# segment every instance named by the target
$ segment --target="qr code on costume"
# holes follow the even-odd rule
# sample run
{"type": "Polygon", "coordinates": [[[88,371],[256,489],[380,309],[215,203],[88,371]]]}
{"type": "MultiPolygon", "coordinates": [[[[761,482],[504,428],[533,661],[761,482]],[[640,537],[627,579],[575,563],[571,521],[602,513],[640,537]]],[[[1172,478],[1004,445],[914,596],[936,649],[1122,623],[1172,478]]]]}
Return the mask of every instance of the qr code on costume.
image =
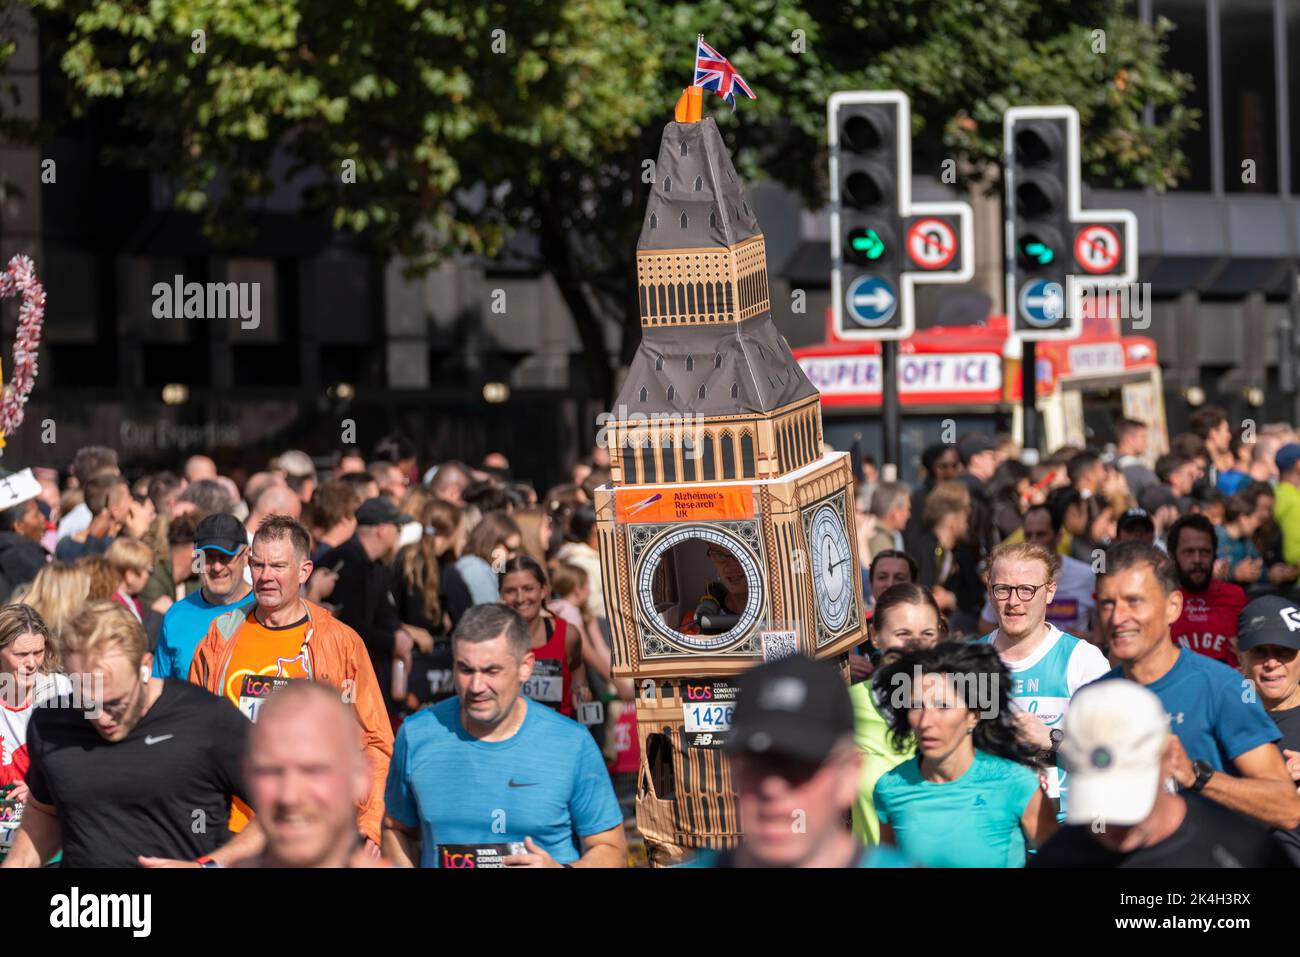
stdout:
{"type": "Polygon", "coordinates": [[[767,662],[774,661],[790,657],[798,654],[798,637],[796,631],[764,631],[761,636],[763,661],[767,662]]]}

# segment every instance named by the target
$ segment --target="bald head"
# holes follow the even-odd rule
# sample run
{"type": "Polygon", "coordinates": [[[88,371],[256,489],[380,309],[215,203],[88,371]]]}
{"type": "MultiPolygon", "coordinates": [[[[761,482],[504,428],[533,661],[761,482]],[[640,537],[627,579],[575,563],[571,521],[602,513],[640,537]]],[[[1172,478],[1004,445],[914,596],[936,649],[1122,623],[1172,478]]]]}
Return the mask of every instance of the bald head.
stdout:
{"type": "Polygon", "coordinates": [[[265,863],[275,867],[344,867],[358,845],[357,807],[370,791],[370,776],[363,750],[358,723],[351,707],[344,703],[339,688],[308,681],[294,681],[267,698],[250,733],[244,772],[253,807],[266,835],[265,863]]]}
{"type": "Polygon", "coordinates": [[[214,462],[210,457],[203,455],[194,455],[187,460],[184,469],[184,475],[187,481],[191,483],[206,479],[217,479],[217,469],[214,462]]]}
{"type": "Polygon", "coordinates": [[[261,520],[271,515],[281,515],[296,519],[301,516],[302,504],[298,494],[285,485],[272,485],[260,494],[253,505],[247,524],[249,528],[256,529],[260,524],[261,520]]]}

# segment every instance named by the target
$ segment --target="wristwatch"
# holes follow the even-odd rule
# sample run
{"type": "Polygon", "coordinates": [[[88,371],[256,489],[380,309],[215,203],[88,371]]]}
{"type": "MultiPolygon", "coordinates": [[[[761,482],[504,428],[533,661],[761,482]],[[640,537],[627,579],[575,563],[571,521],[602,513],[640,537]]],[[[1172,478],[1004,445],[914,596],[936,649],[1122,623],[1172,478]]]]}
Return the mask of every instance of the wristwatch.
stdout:
{"type": "Polygon", "coordinates": [[[1056,765],[1058,758],[1058,751],[1064,735],[1062,730],[1054,728],[1049,730],[1050,743],[1049,747],[1040,752],[1040,760],[1049,765],[1056,765]]]}
{"type": "Polygon", "coordinates": [[[1209,763],[1202,760],[1194,760],[1192,766],[1196,775],[1195,780],[1189,788],[1190,792],[1201,792],[1216,771],[1209,763]]]}
{"type": "Polygon", "coordinates": [[[209,855],[204,855],[204,856],[197,858],[195,862],[204,868],[222,868],[223,866],[220,862],[214,859],[209,855]]]}

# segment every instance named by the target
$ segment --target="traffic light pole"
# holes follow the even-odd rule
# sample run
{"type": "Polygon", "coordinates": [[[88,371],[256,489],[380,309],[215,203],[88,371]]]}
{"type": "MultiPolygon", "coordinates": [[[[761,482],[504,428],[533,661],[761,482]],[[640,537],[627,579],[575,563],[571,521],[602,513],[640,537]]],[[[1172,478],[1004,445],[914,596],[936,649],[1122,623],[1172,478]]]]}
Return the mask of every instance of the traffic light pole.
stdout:
{"type": "Polygon", "coordinates": [[[881,341],[882,369],[882,445],[885,464],[894,466],[895,475],[902,476],[900,440],[901,412],[897,380],[897,367],[898,343],[894,340],[881,341]]]}
{"type": "Polygon", "coordinates": [[[1021,341],[1022,354],[1021,362],[1022,418],[1023,439],[1022,450],[1037,450],[1039,445],[1038,426],[1036,412],[1036,344],[1034,340],[1021,341]]]}

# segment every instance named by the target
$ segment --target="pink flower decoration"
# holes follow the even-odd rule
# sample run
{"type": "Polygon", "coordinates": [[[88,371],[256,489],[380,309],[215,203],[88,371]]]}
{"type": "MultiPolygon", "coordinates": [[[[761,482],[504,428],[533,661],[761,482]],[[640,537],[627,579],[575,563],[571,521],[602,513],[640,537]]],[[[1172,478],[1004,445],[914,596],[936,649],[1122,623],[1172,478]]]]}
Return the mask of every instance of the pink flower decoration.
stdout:
{"type": "Polygon", "coordinates": [[[22,423],[25,405],[34,385],[37,373],[37,358],[46,302],[46,292],[36,275],[33,261],[25,255],[16,255],[10,260],[7,270],[0,274],[0,299],[5,299],[17,294],[22,297],[12,363],[7,384],[0,402],[0,433],[6,436],[13,434],[22,423]]]}

